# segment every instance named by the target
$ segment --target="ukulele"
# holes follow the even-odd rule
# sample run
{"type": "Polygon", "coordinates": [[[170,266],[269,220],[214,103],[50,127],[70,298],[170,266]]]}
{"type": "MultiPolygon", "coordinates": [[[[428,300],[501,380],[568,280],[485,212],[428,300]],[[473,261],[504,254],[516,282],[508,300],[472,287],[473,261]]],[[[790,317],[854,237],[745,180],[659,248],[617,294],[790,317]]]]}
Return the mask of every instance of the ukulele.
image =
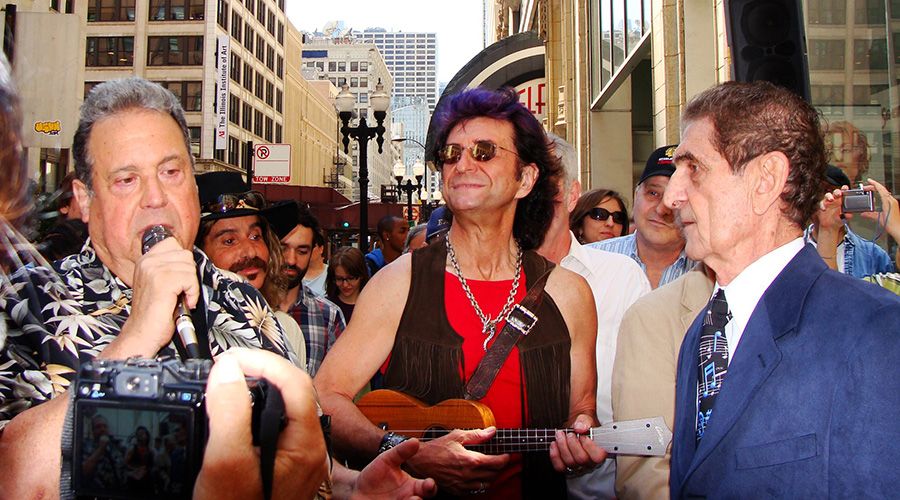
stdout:
{"type": "MultiPolygon", "coordinates": [[[[450,399],[433,406],[429,406],[408,395],[393,390],[376,390],[366,394],[357,402],[357,406],[367,419],[381,428],[423,440],[435,439],[454,429],[473,429],[494,426],[495,420],[490,408],[479,402],[461,399],[450,399]]],[[[590,429],[586,435],[609,453],[618,454],[654,456],[664,455],[673,435],[665,424],[662,416],[652,418],[615,422],[590,429]]],[[[496,454],[538,451],[547,451],[554,440],[556,429],[497,429],[495,436],[488,442],[464,445],[466,448],[486,454],[496,454]]],[[[571,433],[573,429],[560,429],[571,433]]]]}

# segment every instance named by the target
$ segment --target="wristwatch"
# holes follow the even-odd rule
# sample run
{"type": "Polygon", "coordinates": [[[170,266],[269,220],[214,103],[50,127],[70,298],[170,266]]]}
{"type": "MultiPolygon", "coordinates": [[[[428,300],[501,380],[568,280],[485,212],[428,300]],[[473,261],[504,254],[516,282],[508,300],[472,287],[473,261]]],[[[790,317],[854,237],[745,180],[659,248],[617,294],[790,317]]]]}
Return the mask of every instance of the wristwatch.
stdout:
{"type": "Polygon", "coordinates": [[[409,439],[408,437],[391,432],[387,432],[383,437],[377,453],[379,455],[387,451],[405,441],[409,439]]]}

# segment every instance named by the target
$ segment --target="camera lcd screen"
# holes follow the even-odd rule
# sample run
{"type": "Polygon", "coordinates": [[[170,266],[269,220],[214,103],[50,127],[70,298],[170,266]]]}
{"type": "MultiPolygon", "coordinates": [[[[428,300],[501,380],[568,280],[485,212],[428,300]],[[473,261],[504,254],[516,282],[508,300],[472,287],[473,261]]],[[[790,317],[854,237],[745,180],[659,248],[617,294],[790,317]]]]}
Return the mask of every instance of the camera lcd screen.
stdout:
{"type": "Polygon", "coordinates": [[[80,495],[92,495],[115,498],[190,497],[194,478],[190,475],[196,470],[191,450],[195,449],[191,437],[196,435],[190,412],[182,407],[167,407],[150,409],[96,401],[77,401],[76,408],[73,479],[76,492],[80,495]]]}

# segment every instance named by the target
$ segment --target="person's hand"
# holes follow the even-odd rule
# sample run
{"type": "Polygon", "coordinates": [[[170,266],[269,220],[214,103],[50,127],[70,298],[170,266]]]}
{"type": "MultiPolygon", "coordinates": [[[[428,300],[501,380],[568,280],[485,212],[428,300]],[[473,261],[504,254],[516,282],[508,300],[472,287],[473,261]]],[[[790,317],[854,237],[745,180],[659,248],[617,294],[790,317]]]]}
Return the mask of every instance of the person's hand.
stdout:
{"type": "Polygon", "coordinates": [[[592,468],[604,461],[608,453],[585,434],[591,429],[592,418],[585,414],[579,414],[572,427],[574,432],[567,433],[558,429],[556,433],[556,440],[550,445],[550,459],[555,470],[569,474],[577,474],[587,468],[592,468]]]}
{"type": "Polygon", "coordinates": [[[491,483],[509,462],[509,455],[486,455],[465,449],[464,445],[484,442],[492,438],[497,430],[493,426],[486,429],[466,430],[455,430],[444,436],[420,444],[418,452],[407,461],[407,468],[418,477],[429,477],[434,479],[441,489],[455,495],[465,495],[488,489],[491,483]]]}
{"type": "Polygon", "coordinates": [[[434,496],[437,492],[437,485],[433,479],[417,479],[404,472],[400,466],[418,452],[420,444],[417,439],[410,439],[379,455],[360,472],[356,479],[351,499],[389,500],[394,499],[419,499],[434,496]]]}
{"type": "Polygon", "coordinates": [[[882,208],[880,212],[864,212],[860,215],[865,218],[878,221],[879,224],[883,225],[890,236],[896,240],[900,240],[900,207],[898,201],[883,184],[882,184],[870,178],[867,180],[868,186],[879,194],[882,208]]]}
{"type": "Polygon", "coordinates": [[[262,485],[258,452],[253,448],[251,430],[251,407],[244,375],[263,378],[280,391],[284,399],[286,424],[278,439],[272,499],[301,498],[313,498],[327,473],[326,453],[324,439],[315,408],[311,379],[287,360],[267,351],[237,348],[230,350],[219,356],[210,373],[206,394],[207,412],[209,419],[209,436],[201,468],[194,490],[194,499],[243,498],[262,498],[262,485]]]}
{"type": "Polygon", "coordinates": [[[817,227],[819,232],[838,233],[843,226],[843,222],[841,217],[842,211],[842,199],[843,191],[847,189],[847,185],[840,189],[837,188],[825,194],[819,205],[819,211],[817,215],[817,227]]]}
{"type": "Polygon", "coordinates": [[[176,238],[168,238],[158,243],[137,261],[132,281],[133,294],[130,315],[116,339],[103,350],[100,357],[112,359],[123,359],[134,356],[153,357],[159,350],[170,342],[175,329],[173,313],[179,296],[184,294],[187,307],[194,308],[198,302],[200,287],[192,251],[182,248],[176,238]]]}

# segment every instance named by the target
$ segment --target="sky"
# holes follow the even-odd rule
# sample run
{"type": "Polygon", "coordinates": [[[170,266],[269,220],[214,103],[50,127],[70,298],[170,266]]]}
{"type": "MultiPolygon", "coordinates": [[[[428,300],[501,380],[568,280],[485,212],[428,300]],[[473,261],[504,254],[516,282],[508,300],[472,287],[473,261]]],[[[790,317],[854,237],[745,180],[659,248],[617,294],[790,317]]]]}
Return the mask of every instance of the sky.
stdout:
{"type": "Polygon", "coordinates": [[[381,27],[391,31],[420,32],[437,32],[437,78],[439,82],[447,82],[473,57],[483,49],[482,21],[483,17],[483,0],[458,0],[450,2],[437,0],[288,0],[285,7],[288,18],[301,31],[321,30],[328,21],[344,21],[345,27],[360,31],[370,27],[381,27]]]}

